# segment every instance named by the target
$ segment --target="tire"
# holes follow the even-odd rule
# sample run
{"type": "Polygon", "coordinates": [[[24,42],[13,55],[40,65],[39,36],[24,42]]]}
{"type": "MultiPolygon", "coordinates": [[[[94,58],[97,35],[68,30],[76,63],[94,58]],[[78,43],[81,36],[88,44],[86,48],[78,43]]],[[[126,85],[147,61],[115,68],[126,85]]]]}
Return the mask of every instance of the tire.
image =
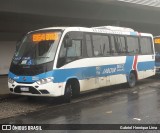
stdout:
{"type": "Polygon", "coordinates": [[[65,88],[64,98],[64,102],[69,103],[71,102],[72,92],[72,88],[71,84],[68,83],[65,88]]]}
{"type": "Polygon", "coordinates": [[[72,97],[76,98],[77,97],[80,95],[79,83],[77,82],[76,81],[73,85],[72,92],[72,97]]]}
{"type": "Polygon", "coordinates": [[[128,79],[128,86],[131,88],[135,87],[137,81],[136,76],[133,72],[131,72],[128,79]]]}

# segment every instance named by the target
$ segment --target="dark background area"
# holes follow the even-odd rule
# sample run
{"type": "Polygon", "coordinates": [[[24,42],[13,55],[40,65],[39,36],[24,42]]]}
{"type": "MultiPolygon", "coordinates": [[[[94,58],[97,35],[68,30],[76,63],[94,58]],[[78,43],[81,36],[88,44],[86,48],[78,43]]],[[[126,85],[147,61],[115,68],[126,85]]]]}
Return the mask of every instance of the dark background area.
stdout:
{"type": "Polygon", "coordinates": [[[20,0],[1,0],[0,9],[0,40],[15,40],[28,31],[33,30],[40,28],[55,26],[82,26],[87,27],[107,25],[113,25],[133,28],[137,31],[144,32],[148,32],[154,35],[159,35],[160,31],[160,8],[126,3],[112,0],[105,0],[107,1],[101,0],[28,0],[24,1],[20,0]]]}

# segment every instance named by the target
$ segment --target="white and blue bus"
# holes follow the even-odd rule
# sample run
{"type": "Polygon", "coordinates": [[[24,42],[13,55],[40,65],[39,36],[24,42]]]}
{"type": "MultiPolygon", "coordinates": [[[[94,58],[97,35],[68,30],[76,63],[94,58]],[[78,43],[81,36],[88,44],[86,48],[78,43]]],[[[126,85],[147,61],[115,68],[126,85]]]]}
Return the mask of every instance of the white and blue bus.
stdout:
{"type": "Polygon", "coordinates": [[[41,29],[34,31],[28,33],[17,45],[8,76],[8,85],[12,94],[31,96],[49,96],[53,97],[64,96],[67,101],[70,101],[71,96],[76,96],[82,92],[83,92],[102,87],[123,83],[128,83],[129,87],[134,87],[137,80],[146,78],[155,74],[155,55],[152,35],[147,33],[140,33],[128,28],[109,26],[103,26],[101,27],[86,28],[82,27],[54,27],[41,29]]]}

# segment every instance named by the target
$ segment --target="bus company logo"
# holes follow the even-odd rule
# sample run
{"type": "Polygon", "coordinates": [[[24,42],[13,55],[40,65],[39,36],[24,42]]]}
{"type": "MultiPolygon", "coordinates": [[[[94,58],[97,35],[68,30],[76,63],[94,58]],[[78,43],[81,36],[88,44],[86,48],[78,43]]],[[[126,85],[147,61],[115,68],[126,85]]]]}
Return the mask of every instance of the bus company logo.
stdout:
{"type": "Polygon", "coordinates": [[[101,67],[96,67],[96,75],[100,75],[101,71],[101,67]]]}
{"type": "Polygon", "coordinates": [[[101,67],[97,66],[96,69],[98,71],[102,70],[101,69],[101,67]]]}
{"type": "Polygon", "coordinates": [[[23,81],[26,81],[26,77],[23,77],[23,81]]]}
{"type": "Polygon", "coordinates": [[[2,125],[2,130],[11,130],[11,125],[2,125]]]}
{"type": "Polygon", "coordinates": [[[13,78],[16,80],[20,78],[17,76],[13,78]]]}

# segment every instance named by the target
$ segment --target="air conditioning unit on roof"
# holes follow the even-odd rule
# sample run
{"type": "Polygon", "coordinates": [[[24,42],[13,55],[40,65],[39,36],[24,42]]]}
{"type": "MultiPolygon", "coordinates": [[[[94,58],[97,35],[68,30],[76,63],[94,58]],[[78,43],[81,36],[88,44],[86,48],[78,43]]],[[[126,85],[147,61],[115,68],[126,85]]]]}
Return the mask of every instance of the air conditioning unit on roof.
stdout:
{"type": "Polygon", "coordinates": [[[123,27],[113,26],[102,26],[98,27],[93,27],[91,28],[100,29],[105,29],[115,31],[125,31],[134,32],[134,30],[130,28],[123,27]]]}

